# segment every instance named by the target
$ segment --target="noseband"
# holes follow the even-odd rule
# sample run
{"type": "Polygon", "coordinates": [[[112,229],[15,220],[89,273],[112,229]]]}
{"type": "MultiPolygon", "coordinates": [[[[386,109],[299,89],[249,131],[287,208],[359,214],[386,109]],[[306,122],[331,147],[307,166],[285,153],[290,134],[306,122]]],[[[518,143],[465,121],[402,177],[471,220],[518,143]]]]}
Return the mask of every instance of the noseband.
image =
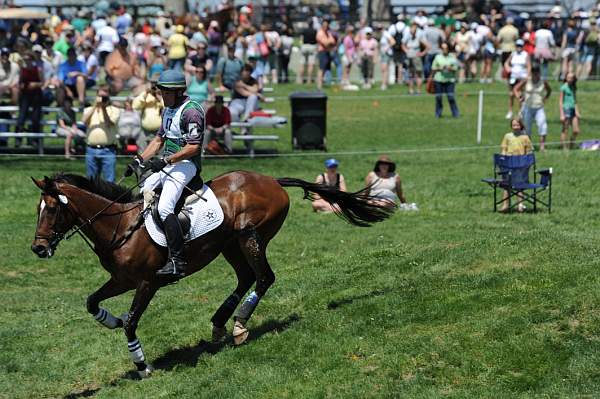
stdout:
{"type": "MultiPolygon", "coordinates": [[[[48,241],[50,248],[54,251],[57,247],[60,242],[64,239],[65,235],[68,231],[64,233],[60,233],[56,231],[56,225],[59,218],[60,212],[62,208],[62,202],[57,198],[59,205],[57,208],[54,224],[51,227],[51,231],[52,231],[50,235],[44,235],[36,234],[34,239],[42,239],[48,241]]],[[[46,193],[48,192],[43,192],[42,195],[55,196],[54,194],[46,193]]]]}

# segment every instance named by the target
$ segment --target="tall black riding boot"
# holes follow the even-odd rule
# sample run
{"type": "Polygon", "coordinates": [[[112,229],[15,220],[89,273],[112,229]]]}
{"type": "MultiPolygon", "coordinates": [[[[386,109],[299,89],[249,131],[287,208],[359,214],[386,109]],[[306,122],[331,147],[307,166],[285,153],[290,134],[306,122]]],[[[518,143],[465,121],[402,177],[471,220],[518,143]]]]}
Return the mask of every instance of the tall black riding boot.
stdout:
{"type": "Polygon", "coordinates": [[[187,265],[184,256],[184,237],[177,216],[174,214],[169,214],[163,222],[163,227],[166,237],[169,251],[168,260],[165,266],[156,272],[157,275],[166,276],[177,278],[181,278],[185,276],[185,269],[187,265]]]}

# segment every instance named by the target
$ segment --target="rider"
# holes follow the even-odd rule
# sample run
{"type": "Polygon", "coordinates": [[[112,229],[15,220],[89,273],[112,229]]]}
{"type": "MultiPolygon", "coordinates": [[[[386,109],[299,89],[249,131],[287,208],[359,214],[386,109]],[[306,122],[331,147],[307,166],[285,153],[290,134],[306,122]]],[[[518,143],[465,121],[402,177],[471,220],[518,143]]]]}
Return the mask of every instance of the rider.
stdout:
{"type": "Polygon", "coordinates": [[[169,258],[165,266],[157,271],[157,275],[162,275],[180,278],[184,276],[187,263],[184,257],[184,237],[175,212],[175,206],[185,187],[201,169],[201,150],[205,128],[205,112],[200,104],[190,100],[185,94],[186,84],[184,73],[178,70],[165,70],[160,76],[157,85],[161,92],[165,107],[162,116],[162,123],[157,135],[150,143],[141,155],[136,155],[125,171],[125,176],[130,176],[139,168],[156,172],[144,182],[144,189],[151,189],[162,183],[162,191],[158,204],[158,210],[166,237],[169,251],[169,258]],[[162,158],[152,158],[162,149],[162,158]]]}

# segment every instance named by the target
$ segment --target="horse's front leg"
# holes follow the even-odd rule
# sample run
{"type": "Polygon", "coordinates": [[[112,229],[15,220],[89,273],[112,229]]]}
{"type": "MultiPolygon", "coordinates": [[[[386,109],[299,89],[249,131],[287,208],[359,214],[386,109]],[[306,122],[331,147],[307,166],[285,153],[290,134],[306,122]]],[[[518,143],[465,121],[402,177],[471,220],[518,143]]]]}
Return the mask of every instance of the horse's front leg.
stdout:
{"type": "Polygon", "coordinates": [[[144,353],[140,342],[136,335],[136,331],[138,323],[143,313],[159,287],[157,284],[146,281],[142,281],[138,286],[127,318],[124,321],[124,331],[128,341],[128,348],[130,356],[136,367],[139,375],[143,378],[149,376],[153,370],[152,366],[146,363],[144,353]]]}
{"type": "Polygon", "coordinates": [[[108,311],[99,307],[100,302],[112,297],[114,297],[130,290],[131,288],[119,283],[112,278],[101,287],[87,298],[86,306],[89,313],[93,315],[96,320],[101,324],[110,329],[112,329],[123,326],[123,320],[114,316],[108,311]]]}

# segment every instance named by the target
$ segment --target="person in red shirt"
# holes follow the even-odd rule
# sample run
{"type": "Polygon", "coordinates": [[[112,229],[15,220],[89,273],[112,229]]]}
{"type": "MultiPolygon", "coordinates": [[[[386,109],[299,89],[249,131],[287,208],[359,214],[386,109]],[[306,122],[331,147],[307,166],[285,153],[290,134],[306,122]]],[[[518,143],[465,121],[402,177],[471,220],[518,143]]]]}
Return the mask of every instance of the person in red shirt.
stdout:
{"type": "MultiPolygon", "coordinates": [[[[16,126],[16,132],[23,132],[25,123],[28,119],[30,123],[30,132],[41,133],[40,123],[42,114],[42,89],[43,84],[42,73],[39,66],[35,62],[32,52],[28,52],[23,56],[24,64],[20,72],[19,86],[20,90],[19,97],[19,114],[16,126]]],[[[17,145],[20,145],[20,140],[17,140],[17,145]]]]}
{"type": "Polygon", "coordinates": [[[229,109],[224,105],[223,96],[216,96],[214,105],[207,110],[206,117],[206,127],[203,144],[203,148],[205,149],[209,142],[214,139],[223,142],[225,151],[228,153],[232,153],[232,133],[230,129],[231,119],[231,115],[229,109]]]}

